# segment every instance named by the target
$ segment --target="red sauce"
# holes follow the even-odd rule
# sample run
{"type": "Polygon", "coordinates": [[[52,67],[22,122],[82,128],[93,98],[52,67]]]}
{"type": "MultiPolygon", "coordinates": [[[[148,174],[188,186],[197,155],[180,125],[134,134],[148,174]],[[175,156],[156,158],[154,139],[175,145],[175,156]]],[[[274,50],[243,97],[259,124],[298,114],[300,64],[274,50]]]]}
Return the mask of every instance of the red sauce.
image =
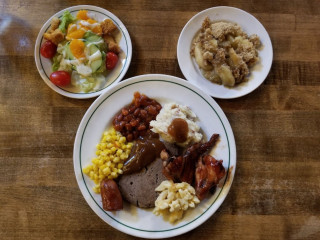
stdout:
{"type": "Polygon", "coordinates": [[[168,128],[168,133],[174,138],[177,143],[182,143],[186,141],[188,136],[188,124],[184,119],[180,118],[175,118],[171,123],[168,128]]]}

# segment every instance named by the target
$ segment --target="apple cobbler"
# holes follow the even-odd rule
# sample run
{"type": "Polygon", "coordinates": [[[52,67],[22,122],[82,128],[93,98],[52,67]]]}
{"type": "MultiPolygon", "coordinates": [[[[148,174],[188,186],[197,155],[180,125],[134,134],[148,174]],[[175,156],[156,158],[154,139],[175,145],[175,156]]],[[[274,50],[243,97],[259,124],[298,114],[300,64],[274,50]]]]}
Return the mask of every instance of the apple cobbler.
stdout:
{"type": "Polygon", "coordinates": [[[247,80],[247,76],[250,68],[259,61],[259,58],[257,48],[261,45],[259,37],[255,34],[248,36],[241,28],[238,24],[224,21],[216,22],[212,22],[207,16],[203,22],[200,30],[193,40],[191,50],[191,55],[199,66],[204,77],[212,82],[223,85],[228,87],[232,87],[247,80]]]}

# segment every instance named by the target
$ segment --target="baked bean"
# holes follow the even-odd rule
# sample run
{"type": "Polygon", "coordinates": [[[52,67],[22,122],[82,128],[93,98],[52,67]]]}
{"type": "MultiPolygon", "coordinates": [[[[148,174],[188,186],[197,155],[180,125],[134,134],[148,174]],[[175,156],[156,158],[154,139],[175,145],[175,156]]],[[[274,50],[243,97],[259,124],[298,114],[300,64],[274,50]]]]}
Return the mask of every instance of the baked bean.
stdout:
{"type": "Polygon", "coordinates": [[[157,101],[135,91],[134,96],[131,104],[123,108],[118,115],[115,116],[113,123],[114,128],[127,138],[127,141],[132,141],[142,135],[144,135],[149,128],[150,121],[154,120],[162,107],[157,101]]]}
{"type": "Polygon", "coordinates": [[[144,109],[140,110],[140,115],[143,119],[147,118],[148,114],[149,113],[145,110],[144,109]]]}
{"type": "Polygon", "coordinates": [[[149,115],[146,120],[146,122],[149,122],[153,120],[154,118],[154,117],[149,115]]]}
{"type": "Polygon", "coordinates": [[[133,131],[133,135],[136,140],[139,136],[139,132],[137,131],[133,131]]]}
{"type": "Polygon", "coordinates": [[[140,109],[138,107],[134,112],[134,116],[138,116],[140,113],[140,109]]]}
{"type": "Polygon", "coordinates": [[[136,107],[140,107],[140,103],[139,99],[134,99],[134,106],[136,107]]]}
{"type": "Polygon", "coordinates": [[[122,121],[123,117],[122,113],[121,115],[120,113],[117,117],[118,122],[119,121],[122,121]]]}
{"type": "Polygon", "coordinates": [[[125,127],[125,121],[121,121],[120,124],[119,124],[121,129],[125,127]]]}
{"type": "Polygon", "coordinates": [[[138,125],[139,123],[139,121],[135,120],[131,120],[130,123],[131,126],[134,127],[138,125]]]}
{"type": "Polygon", "coordinates": [[[146,126],[144,124],[140,124],[138,127],[138,131],[141,131],[146,129],[146,126]]]}
{"type": "Polygon", "coordinates": [[[129,111],[127,109],[123,108],[122,110],[122,114],[125,116],[129,114],[129,111]]]}
{"type": "Polygon", "coordinates": [[[147,104],[147,102],[149,98],[147,96],[143,95],[140,97],[140,101],[143,106],[146,106],[147,104]]]}
{"type": "Polygon", "coordinates": [[[130,115],[126,115],[128,116],[125,116],[124,120],[127,122],[130,122],[132,120],[132,116],[130,115]]]}
{"type": "Polygon", "coordinates": [[[128,142],[130,142],[134,140],[133,138],[133,134],[129,133],[131,134],[127,134],[126,138],[128,142]]]}
{"type": "Polygon", "coordinates": [[[129,109],[129,112],[132,113],[136,110],[136,107],[135,106],[131,106],[129,109]]]}
{"type": "Polygon", "coordinates": [[[121,131],[121,128],[119,124],[114,124],[114,127],[116,131],[121,131]]]}
{"type": "Polygon", "coordinates": [[[157,111],[156,107],[155,107],[151,105],[147,107],[147,110],[149,114],[153,115],[157,115],[157,111]]]}
{"type": "Polygon", "coordinates": [[[131,124],[127,123],[126,125],[125,123],[125,128],[129,131],[133,130],[132,129],[132,128],[131,124]]]}

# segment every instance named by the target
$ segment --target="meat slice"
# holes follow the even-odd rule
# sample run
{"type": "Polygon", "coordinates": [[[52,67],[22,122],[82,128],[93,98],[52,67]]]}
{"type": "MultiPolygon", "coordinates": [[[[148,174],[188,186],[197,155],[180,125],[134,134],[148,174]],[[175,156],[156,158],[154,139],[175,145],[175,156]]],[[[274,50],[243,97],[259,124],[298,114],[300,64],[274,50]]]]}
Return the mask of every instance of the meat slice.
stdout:
{"type": "Polygon", "coordinates": [[[140,172],[136,172],[126,175],[122,175],[119,181],[119,188],[122,195],[124,199],[133,204],[139,207],[144,208],[151,208],[155,206],[155,201],[158,197],[158,193],[155,190],[156,187],[160,185],[162,181],[166,180],[165,176],[163,176],[162,172],[162,161],[158,158],[144,168],[140,172]]]}
{"type": "Polygon", "coordinates": [[[222,160],[217,160],[213,157],[209,155],[206,155],[202,157],[199,157],[197,164],[195,175],[195,184],[196,196],[201,200],[205,198],[209,190],[216,187],[220,180],[224,177],[226,173],[225,169],[222,164],[222,160]]]}

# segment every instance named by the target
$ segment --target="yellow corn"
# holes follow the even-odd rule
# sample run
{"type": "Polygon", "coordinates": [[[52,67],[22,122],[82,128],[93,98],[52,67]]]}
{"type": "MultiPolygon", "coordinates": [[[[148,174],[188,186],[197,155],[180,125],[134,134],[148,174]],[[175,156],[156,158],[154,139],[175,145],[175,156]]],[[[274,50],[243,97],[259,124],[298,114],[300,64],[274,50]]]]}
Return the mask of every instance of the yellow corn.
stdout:
{"type": "Polygon", "coordinates": [[[119,157],[114,157],[113,162],[115,163],[119,163],[120,159],[119,157]]]}
{"type": "Polygon", "coordinates": [[[101,186],[97,185],[93,187],[93,191],[98,194],[100,193],[100,187],[101,186]]]}
{"type": "Polygon", "coordinates": [[[83,169],[83,173],[89,176],[90,179],[94,181],[96,185],[94,186],[93,191],[96,193],[100,193],[100,188],[99,183],[105,178],[112,179],[116,178],[123,173],[122,169],[124,163],[127,159],[132,149],[133,143],[127,142],[125,137],[123,136],[113,128],[109,130],[104,132],[103,133],[100,143],[96,145],[96,157],[91,160],[92,164],[87,166],[83,169]]]}
{"type": "Polygon", "coordinates": [[[108,167],[104,168],[103,171],[104,175],[109,175],[111,172],[110,168],[108,167]]]}

